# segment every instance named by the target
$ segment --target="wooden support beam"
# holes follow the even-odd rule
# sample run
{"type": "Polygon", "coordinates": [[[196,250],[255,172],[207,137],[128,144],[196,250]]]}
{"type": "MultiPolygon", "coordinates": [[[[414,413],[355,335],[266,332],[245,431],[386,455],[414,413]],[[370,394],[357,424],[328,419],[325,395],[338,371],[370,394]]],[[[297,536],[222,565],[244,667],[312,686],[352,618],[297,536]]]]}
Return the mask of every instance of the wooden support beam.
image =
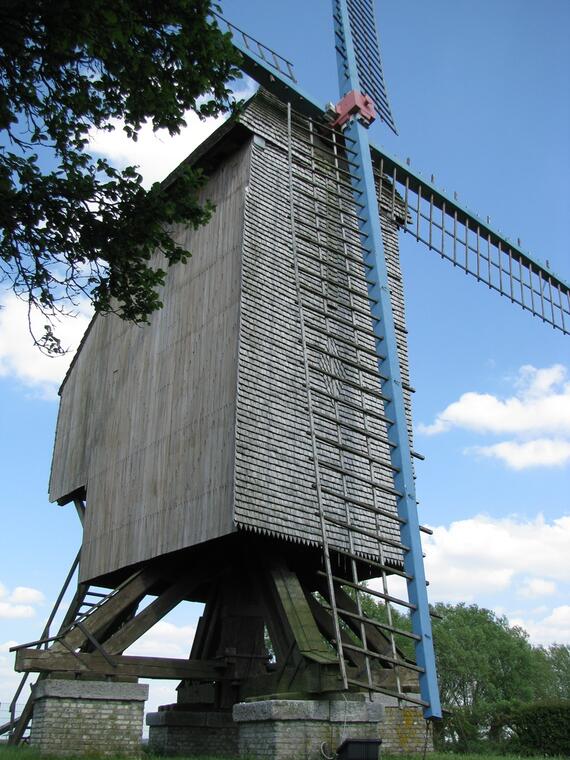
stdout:
{"type": "MultiPolygon", "coordinates": [[[[150,568],[145,568],[130,578],[117,592],[85,618],[84,625],[97,640],[111,626],[113,622],[147,594],[159,579],[156,571],[150,568]]],[[[60,641],[56,641],[51,648],[52,651],[62,651],[70,647],[76,649],[84,645],[87,641],[85,634],[78,628],[74,628],[64,635],[65,645],[60,641]]]]}
{"type": "Polygon", "coordinates": [[[34,700],[33,694],[30,694],[20,715],[17,720],[12,732],[8,739],[8,745],[18,745],[21,741],[32,717],[34,700]]]}
{"type": "Polygon", "coordinates": [[[114,666],[98,653],[81,653],[79,658],[73,654],[34,649],[22,649],[17,651],[16,657],[15,670],[19,672],[64,672],[122,677],[169,679],[219,680],[223,676],[226,666],[223,661],[199,660],[189,660],[170,658],[142,657],[119,655],[112,658],[114,666]]]}
{"type": "MultiPolygon", "coordinates": [[[[371,624],[364,623],[367,643],[369,649],[380,654],[391,655],[392,651],[390,640],[375,627],[371,624]]],[[[336,586],[335,588],[337,605],[336,606],[358,615],[358,607],[355,601],[340,587],[336,586]]],[[[345,615],[344,620],[354,633],[360,637],[360,621],[345,615]]]]}
{"type": "MultiPolygon", "coordinates": [[[[364,623],[366,633],[367,643],[370,650],[382,654],[391,654],[391,646],[389,638],[387,637],[371,623],[370,624],[364,623]]],[[[335,594],[337,607],[358,615],[358,607],[355,601],[337,584],[335,584],[335,594]]],[[[315,584],[319,592],[330,603],[328,586],[321,577],[315,578],[315,584]]],[[[356,635],[360,638],[360,622],[354,618],[346,615],[343,620],[356,635]]]]}
{"type": "Polygon", "coordinates": [[[289,624],[292,630],[299,651],[306,657],[323,664],[336,662],[336,657],[327,648],[318,628],[296,573],[291,572],[282,562],[274,562],[270,569],[271,578],[289,624]]]}
{"type": "MultiPolygon", "coordinates": [[[[333,618],[329,610],[323,607],[309,592],[306,596],[309,605],[320,631],[325,638],[330,641],[334,640],[336,635],[333,618]]],[[[344,653],[348,659],[352,664],[360,669],[365,668],[365,657],[358,652],[350,650],[344,653]]],[[[353,642],[345,631],[341,630],[341,637],[343,644],[349,644],[353,642]]]]}
{"type": "Polygon", "coordinates": [[[104,642],[104,648],[106,652],[112,655],[120,654],[126,649],[182,601],[189,592],[194,584],[185,578],[167,589],[142,611],[125,624],[114,634],[104,642]]]}

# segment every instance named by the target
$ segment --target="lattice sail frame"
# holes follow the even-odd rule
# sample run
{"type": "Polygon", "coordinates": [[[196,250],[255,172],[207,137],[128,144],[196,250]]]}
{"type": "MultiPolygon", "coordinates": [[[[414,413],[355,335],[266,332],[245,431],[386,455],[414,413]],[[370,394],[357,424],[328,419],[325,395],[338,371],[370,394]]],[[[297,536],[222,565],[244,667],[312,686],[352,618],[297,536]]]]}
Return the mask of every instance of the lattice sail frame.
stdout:
{"type": "MultiPolygon", "coordinates": [[[[397,204],[396,198],[403,197],[407,213],[405,230],[426,246],[489,287],[565,334],[570,335],[570,284],[492,226],[490,222],[476,216],[461,205],[456,199],[435,186],[434,182],[421,177],[401,161],[372,145],[375,164],[392,183],[393,193],[392,207],[397,204]]],[[[219,18],[222,28],[232,33],[232,41],[243,57],[243,70],[270,91],[301,112],[316,119],[321,119],[324,113],[323,106],[298,86],[291,63],[226,20],[219,18]]]]}

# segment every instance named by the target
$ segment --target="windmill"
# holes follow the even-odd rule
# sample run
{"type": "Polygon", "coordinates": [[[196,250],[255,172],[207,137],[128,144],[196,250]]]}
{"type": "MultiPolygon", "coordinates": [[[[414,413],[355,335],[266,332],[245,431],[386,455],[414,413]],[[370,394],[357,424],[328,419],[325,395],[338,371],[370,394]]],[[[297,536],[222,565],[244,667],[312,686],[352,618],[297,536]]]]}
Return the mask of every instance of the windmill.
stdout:
{"type": "MultiPolygon", "coordinates": [[[[295,460],[286,460],[277,439],[257,434],[264,452],[277,451],[290,470],[284,482],[276,459],[268,456],[257,493],[245,492],[252,479],[253,441],[240,436],[234,451],[247,477],[237,467],[233,493],[242,499],[230,516],[217,501],[217,522],[193,533],[179,516],[174,531],[154,545],[151,536],[163,528],[149,510],[144,534],[140,525],[105,543],[105,520],[128,522],[97,439],[106,439],[103,423],[81,425],[96,400],[88,380],[96,358],[109,355],[108,345],[137,362],[144,344],[120,328],[94,323],[64,384],[51,492],[62,503],[73,500],[86,524],[81,581],[75,605],[49,649],[19,649],[19,669],[131,677],[155,672],[184,680],[182,691],[224,706],[241,697],[302,688],[311,693],[365,688],[420,702],[427,718],[440,715],[416,510],[409,428],[405,349],[397,271],[389,253],[399,226],[486,285],[566,333],[570,322],[568,286],[479,219],[396,160],[369,147],[367,127],[375,111],[388,126],[394,126],[382,76],[371,3],[364,0],[335,0],[333,8],[342,100],[334,113],[327,113],[299,89],[289,63],[230,24],[235,44],[244,55],[244,69],[268,91],[246,111],[239,124],[253,133],[259,219],[250,219],[250,232],[267,226],[262,213],[264,151],[270,166],[278,158],[272,143],[279,147],[284,171],[269,179],[279,182],[274,199],[289,234],[271,280],[267,263],[251,252],[267,244],[244,237],[245,260],[239,347],[230,342],[228,373],[232,371],[232,350],[239,352],[238,409],[241,431],[287,428],[279,400],[291,393],[291,406],[307,424],[299,430],[309,441],[289,440],[299,450],[298,463],[311,461],[312,481],[290,477],[295,460]],[[187,597],[206,601],[206,611],[188,662],[134,662],[121,654],[152,622],[187,597]],[[296,295],[298,312],[291,332],[300,347],[300,365],[286,362],[294,353],[275,313],[273,352],[281,351],[285,391],[268,382],[263,366],[248,386],[249,352],[268,351],[265,335],[246,324],[259,306],[255,294],[264,277],[273,308],[281,304],[281,281],[296,295]],[[409,600],[393,599],[384,586],[375,597],[402,604],[412,612],[413,632],[397,631],[391,621],[371,623],[362,611],[363,579],[399,574],[408,581],[409,600]],[[267,482],[282,484],[283,505],[302,504],[309,526],[295,531],[283,512],[265,516],[251,507],[267,482]],[[247,408],[253,383],[270,388],[277,401],[258,414],[247,408]],[[276,649],[278,670],[271,672],[264,663],[262,632],[265,623],[276,649]],[[111,591],[81,614],[81,605],[94,582],[111,591]],[[416,662],[407,661],[398,649],[398,637],[407,636],[416,643],[416,662]],[[409,692],[399,672],[419,673],[420,698],[409,692]],[[134,609],[147,592],[158,595],[149,612],[134,609]],[[245,584],[258,588],[252,598],[243,596],[245,584]],[[258,553],[253,564],[245,557],[251,549],[258,553]],[[335,655],[321,641],[327,638],[335,655]]],[[[94,387],[105,388],[104,403],[128,406],[134,378],[114,382],[126,367],[118,360],[118,367],[101,367],[94,387]]],[[[150,434],[128,420],[129,431],[119,426],[106,431],[117,443],[118,462],[144,457],[144,445],[129,452],[129,437],[150,434]]],[[[220,154],[244,143],[245,137],[236,125],[216,142],[220,154]]],[[[159,398],[138,417],[159,419],[171,413],[159,398]]],[[[220,166],[215,146],[192,159],[220,166]]],[[[150,373],[161,389],[170,387],[158,361],[150,373]]],[[[207,356],[200,357],[196,379],[206,382],[207,356]]],[[[160,441],[154,450],[158,467],[168,468],[160,441]]],[[[142,483],[138,499],[148,499],[157,483],[142,483]]],[[[165,314],[160,330],[172,329],[173,312],[165,314]]],[[[135,470],[123,476],[117,467],[112,472],[124,486],[135,470]]],[[[194,500],[194,518],[206,514],[194,500]]],[[[227,261],[221,263],[217,276],[222,281],[227,261]]]]}

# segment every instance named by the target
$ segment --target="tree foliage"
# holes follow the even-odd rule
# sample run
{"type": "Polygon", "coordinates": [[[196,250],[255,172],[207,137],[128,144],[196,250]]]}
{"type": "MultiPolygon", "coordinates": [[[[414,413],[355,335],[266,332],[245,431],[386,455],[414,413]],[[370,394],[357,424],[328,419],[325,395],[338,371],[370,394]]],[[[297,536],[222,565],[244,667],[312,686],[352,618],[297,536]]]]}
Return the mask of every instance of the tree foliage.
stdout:
{"type": "Polygon", "coordinates": [[[442,703],[451,712],[439,728],[439,742],[445,746],[466,751],[481,747],[481,741],[503,746],[518,739],[514,733],[519,715],[528,714],[521,709],[543,699],[563,696],[566,661],[568,647],[556,645],[547,648],[531,646],[526,631],[517,626],[510,626],[506,618],[474,605],[449,605],[439,604],[434,608],[439,617],[434,620],[434,638],[442,703]]]}
{"type": "Polygon", "coordinates": [[[515,698],[527,700],[534,696],[537,671],[537,662],[525,631],[516,626],[510,627],[507,619],[475,605],[451,605],[437,604],[434,611],[441,617],[434,620],[433,626],[442,703],[451,708],[480,708],[485,705],[515,698]]]}
{"type": "MultiPolygon", "coordinates": [[[[154,251],[162,251],[167,266],[185,260],[189,253],[174,242],[168,231],[178,221],[195,227],[207,221],[213,208],[198,203],[197,192],[204,178],[189,168],[178,177],[176,193],[156,185],[148,192],[143,189],[140,176],[132,166],[122,171],[88,153],[88,138],[90,129],[114,129],[109,120],[120,119],[132,140],[145,120],[175,135],[185,123],[183,114],[190,109],[202,117],[217,115],[233,107],[228,82],[239,75],[237,56],[227,35],[218,29],[210,0],[3,0],[0,6],[0,225],[0,277],[47,316],[65,309],[82,295],[88,295],[99,312],[115,311],[122,317],[142,323],[161,305],[157,289],[164,281],[165,271],[149,261],[154,251]]],[[[49,350],[57,350],[58,345],[49,325],[40,343],[49,350]]]]}
{"type": "Polygon", "coordinates": [[[509,725],[514,734],[511,744],[519,751],[551,756],[555,755],[570,756],[570,700],[559,700],[546,701],[524,705],[513,711],[509,725]]]}
{"type": "Polygon", "coordinates": [[[570,646],[556,643],[539,650],[543,660],[543,666],[545,674],[543,688],[543,696],[548,699],[553,698],[557,698],[565,700],[570,700],[570,646]]]}

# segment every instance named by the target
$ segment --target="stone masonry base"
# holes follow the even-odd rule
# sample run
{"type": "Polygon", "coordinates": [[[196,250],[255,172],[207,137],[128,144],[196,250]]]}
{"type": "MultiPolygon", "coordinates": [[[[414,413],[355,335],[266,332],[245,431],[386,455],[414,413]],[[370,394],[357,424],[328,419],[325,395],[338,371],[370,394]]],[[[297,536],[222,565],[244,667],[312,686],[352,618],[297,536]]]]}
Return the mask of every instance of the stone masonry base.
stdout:
{"type": "Polygon", "coordinates": [[[166,756],[183,755],[187,756],[200,755],[227,757],[234,757],[238,755],[238,726],[233,722],[231,712],[213,711],[188,711],[177,709],[167,710],[147,714],[146,722],[149,727],[149,738],[148,747],[150,752],[166,756]]]}
{"type": "MultiPolygon", "coordinates": [[[[268,700],[239,703],[233,707],[233,720],[230,712],[174,709],[162,709],[158,712],[148,714],[146,720],[149,727],[149,750],[153,753],[169,756],[180,755],[190,756],[203,755],[222,757],[240,756],[265,760],[322,760],[321,746],[324,742],[326,754],[332,755],[345,738],[362,739],[382,739],[382,752],[392,754],[423,754],[426,738],[426,725],[419,707],[399,707],[396,700],[377,693],[371,703],[364,695],[353,695],[347,700],[268,700]]],[[[428,735],[427,750],[433,751],[431,731],[428,735]]]]}
{"type": "Polygon", "coordinates": [[[428,730],[426,746],[426,722],[423,718],[421,707],[411,706],[399,706],[396,699],[379,694],[374,694],[374,702],[382,704],[384,708],[384,716],[379,728],[380,736],[382,740],[382,752],[389,754],[413,754],[424,753],[424,746],[428,752],[433,752],[433,741],[431,729],[428,730]]]}
{"type": "Polygon", "coordinates": [[[105,682],[47,679],[38,683],[34,689],[34,702],[30,744],[43,754],[65,756],[86,754],[136,756],[140,755],[144,705],[148,692],[148,686],[134,683],[105,682]]]}
{"type": "Polygon", "coordinates": [[[321,747],[331,756],[345,738],[366,739],[376,739],[379,735],[379,724],[383,711],[382,705],[368,701],[340,700],[270,700],[236,704],[233,709],[234,720],[239,726],[239,755],[270,760],[322,760],[321,747]]]}

